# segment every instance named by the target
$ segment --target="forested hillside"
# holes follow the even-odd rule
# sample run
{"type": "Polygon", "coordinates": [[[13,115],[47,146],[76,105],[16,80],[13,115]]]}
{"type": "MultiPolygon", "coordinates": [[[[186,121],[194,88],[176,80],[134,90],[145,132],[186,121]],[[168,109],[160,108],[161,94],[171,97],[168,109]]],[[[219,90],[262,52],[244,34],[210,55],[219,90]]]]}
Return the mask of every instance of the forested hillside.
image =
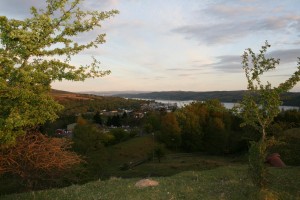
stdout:
{"type": "Polygon", "coordinates": [[[113,97],[105,96],[107,97],[93,95],[89,94],[85,94],[73,93],[64,91],[56,90],[52,90],[51,93],[54,99],[64,106],[64,110],[63,110],[61,115],[67,115],[80,113],[91,112],[102,110],[128,109],[138,109],[144,101],[130,99],[126,99],[119,97],[113,97]]]}
{"type": "MultiPolygon", "coordinates": [[[[151,92],[147,93],[131,94],[118,94],[113,96],[116,96],[128,98],[136,98],[149,99],[172,100],[182,101],[187,100],[196,100],[205,101],[211,99],[218,99],[222,102],[237,102],[241,100],[245,92],[246,91],[216,91],[204,92],[184,91],[168,91],[164,92],[151,92]]],[[[289,93],[285,93],[282,97],[283,103],[283,105],[288,106],[300,106],[300,93],[298,92],[287,92],[289,93]]]]}

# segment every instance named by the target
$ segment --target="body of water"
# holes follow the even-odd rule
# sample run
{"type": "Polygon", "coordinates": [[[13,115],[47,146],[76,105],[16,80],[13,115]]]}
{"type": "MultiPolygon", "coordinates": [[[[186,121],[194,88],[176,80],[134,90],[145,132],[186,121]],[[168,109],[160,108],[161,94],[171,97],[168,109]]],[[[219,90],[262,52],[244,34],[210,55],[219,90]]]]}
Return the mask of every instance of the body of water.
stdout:
{"type": "MultiPolygon", "coordinates": [[[[170,104],[176,103],[179,108],[181,108],[195,101],[193,100],[180,101],[170,100],[161,100],[147,99],[143,99],[146,100],[153,100],[157,102],[167,104],[172,103],[170,104]]],[[[228,102],[222,102],[222,104],[223,104],[225,108],[230,109],[232,109],[235,104],[236,103],[228,102]]],[[[291,106],[280,106],[280,109],[283,110],[292,110],[294,109],[299,110],[299,107],[291,106]]]]}

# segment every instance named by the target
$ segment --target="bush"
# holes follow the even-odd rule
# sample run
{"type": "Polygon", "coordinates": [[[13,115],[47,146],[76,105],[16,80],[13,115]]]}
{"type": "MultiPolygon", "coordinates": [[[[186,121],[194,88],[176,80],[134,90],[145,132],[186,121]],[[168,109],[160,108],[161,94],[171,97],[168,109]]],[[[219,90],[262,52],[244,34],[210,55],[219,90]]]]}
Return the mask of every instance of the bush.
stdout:
{"type": "Polygon", "coordinates": [[[300,128],[293,128],[295,129],[290,129],[284,132],[282,136],[279,139],[280,143],[277,144],[269,150],[273,151],[271,152],[276,152],[280,154],[281,155],[281,159],[288,165],[300,165],[300,153],[299,155],[300,149],[300,128]]]}
{"type": "Polygon", "coordinates": [[[28,188],[33,188],[39,184],[36,183],[43,182],[49,180],[54,180],[59,178],[66,170],[71,169],[74,165],[78,164],[83,161],[77,154],[69,150],[71,147],[71,141],[67,139],[63,138],[51,138],[44,135],[38,132],[30,132],[25,135],[18,138],[15,146],[3,149],[1,149],[0,154],[0,175],[6,173],[16,175],[22,179],[28,188]]]}
{"type": "Polygon", "coordinates": [[[76,152],[79,152],[85,154],[90,151],[94,151],[99,149],[103,147],[101,139],[107,140],[107,138],[102,138],[103,132],[94,125],[86,123],[87,124],[77,124],[74,130],[73,135],[73,140],[74,142],[73,147],[76,152]]]}
{"type": "Polygon", "coordinates": [[[115,143],[118,143],[126,140],[130,138],[130,133],[121,128],[114,128],[116,129],[111,129],[110,133],[114,136],[115,140],[115,143]]]}

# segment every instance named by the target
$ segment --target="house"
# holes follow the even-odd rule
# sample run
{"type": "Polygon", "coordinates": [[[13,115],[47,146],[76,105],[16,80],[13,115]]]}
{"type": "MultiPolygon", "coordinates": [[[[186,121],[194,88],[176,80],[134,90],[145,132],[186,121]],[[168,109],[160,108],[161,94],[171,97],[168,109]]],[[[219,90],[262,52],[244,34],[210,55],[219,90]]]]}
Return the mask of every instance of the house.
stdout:
{"type": "Polygon", "coordinates": [[[140,112],[135,112],[134,114],[134,118],[139,119],[143,118],[144,117],[144,113],[140,112]]]}
{"type": "Polygon", "coordinates": [[[64,129],[57,129],[55,132],[56,136],[61,137],[67,137],[72,138],[73,136],[72,131],[71,131],[64,129]]]}

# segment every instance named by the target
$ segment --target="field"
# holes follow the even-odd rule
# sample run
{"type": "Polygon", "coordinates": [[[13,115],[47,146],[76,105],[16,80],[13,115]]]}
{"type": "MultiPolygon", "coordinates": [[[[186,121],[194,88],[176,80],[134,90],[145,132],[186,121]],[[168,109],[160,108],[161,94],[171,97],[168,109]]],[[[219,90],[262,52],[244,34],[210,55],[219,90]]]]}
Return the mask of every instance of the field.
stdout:
{"type": "Polygon", "coordinates": [[[45,199],[71,199],[102,199],[117,200],[128,199],[132,200],[147,199],[190,199],[220,199],[227,200],[260,199],[265,196],[269,199],[296,200],[300,200],[300,167],[270,168],[269,181],[269,188],[261,194],[252,183],[248,176],[246,155],[221,157],[202,154],[189,154],[166,151],[166,156],[162,158],[161,164],[157,159],[151,160],[153,147],[158,144],[153,139],[151,135],[141,137],[137,137],[124,142],[89,153],[85,173],[81,176],[82,184],[75,184],[68,187],[23,193],[0,196],[0,199],[8,200],[45,199]],[[159,186],[140,189],[134,186],[139,179],[149,178],[159,182],[159,186]],[[124,170],[120,168],[125,164],[145,159],[146,158],[151,158],[140,165],[124,170]]]}
{"type": "MultiPolygon", "coordinates": [[[[164,157],[160,164],[156,159],[148,161],[142,164],[127,170],[119,170],[122,164],[131,162],[145,158],[150,153],[154,145],[151,136],[145,136],[132,139],[107,148],[106,151],[94,151],[90,158],[89,171],[95,175],[95,171],[99,172],[98,177],[104,177],[81,185],[73,185],[63,188],[0,196],[0,199],[7,200],[45,199],[70,200],[82,199],[125,200],[155,199],[159,200],[172,199],[186,199],[190,200],[197,199],[210,199],[237,200],[260,199],[264,195],[271,199],[296,200],[300,199],[300,167],[270,168],[269,182],[270,181],[269,189],[261,194],[252,183],[248,175],[247,167],[245,157],[241,156],[237,157],[224,157],[210,156],[202,154],[190,154],[172,153],[164,157]],[[135,183],[144,178],[149,178],[159,182],[159,186],[144,188],[139,188],[135,187],[135,183]]],[[[88,180],[92,174],[86,174],[88,180]]]]}
{"type": "MultiPolygon", "coordinates": [[[[136,178],[125,179],[113,177],[108,180],[103,181],[99,180],[82,185],[75,185],[65,188],[18,194],[3,196],[0,199],[7,200],[44,199],[42,200],[53,199],[73,200],[80,199],[101,199],[106,200],[128,199],[132,200],[147,199],[206,199],[222,199],[227,200],[260,199],[260,194],[251,182],[247,176],[247,165],[237,165],[235,166],[229,166],[219,167],[211,170],[193,171],[187,171],[168,177],[150,177],[159,182],[159,186],[144,188],[136,188],[135,183],[140,179],[136,178]]],[[[270,189],[262,193],[270,199],[282,199],[287,200],[300,199],[300,183],[299,179],[300,175],[300,167],[288,167],[283,169],[278,169],[272,168],[269,178],[270,182],[270,189]]]]}

